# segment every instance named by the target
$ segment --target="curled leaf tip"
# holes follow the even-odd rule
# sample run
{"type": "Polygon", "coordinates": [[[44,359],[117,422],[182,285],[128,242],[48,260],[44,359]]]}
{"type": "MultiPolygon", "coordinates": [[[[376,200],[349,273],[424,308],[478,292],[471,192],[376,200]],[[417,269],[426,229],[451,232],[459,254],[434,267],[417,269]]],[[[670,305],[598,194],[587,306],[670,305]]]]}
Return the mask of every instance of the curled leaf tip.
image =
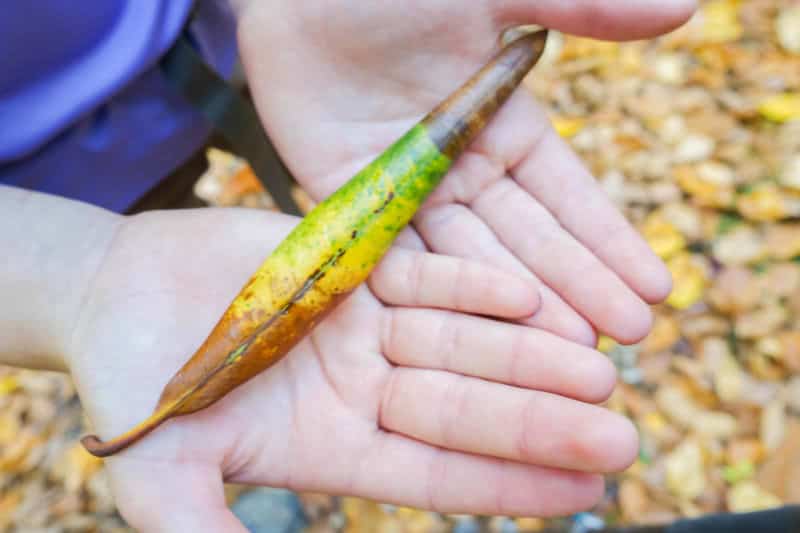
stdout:
{"type": "Polygon", "coordinates": [[[95,435],[89,435],[81,438],[81,443],[89,453],[97,457],[105,457],[114,453],[114,450],[109,448],[108,446],[95,435]]]}
{"type": "Polygon", "coordinates": [[[154,414],[127,432],[115,438],[108,441],[102,441],[97,435],[89,435],[81,439],[81,443],[89,453],[97,457],[107,457],[125,449],[138,441],[152,431],[172,415],[172,409],[157,410],[154,414]]]}

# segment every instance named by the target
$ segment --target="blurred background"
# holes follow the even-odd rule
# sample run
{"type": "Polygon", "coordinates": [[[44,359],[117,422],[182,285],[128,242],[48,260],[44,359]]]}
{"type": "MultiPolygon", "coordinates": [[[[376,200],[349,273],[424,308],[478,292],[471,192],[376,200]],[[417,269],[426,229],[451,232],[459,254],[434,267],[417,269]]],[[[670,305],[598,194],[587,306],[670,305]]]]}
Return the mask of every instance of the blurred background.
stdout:
{"type": "MultiPolygon", "coordinates": [[[[800,419],[800,3],[788,0],[715,0],[701,2],[700,12],[683,28],[655,41],[614,44],[553,34],[544,59],[525,84],[549,110],[555,129],[572,144],[610,195],[668,265],[674,277],[674,290],[666,303],[657,307],[653,334],[636,346],[622,346],[604,337],[599,346],[620,368],[620,386],[607,404],[635,421],[642,437],[639,460],[625,472],[608,480],[606,499],[590,512],[557,520],[526,518],[446,516],[352,499],[228,486],[229,503],[253,532],[444,532],[589,531],[611,526],[661,524],[718,512],[738,513],[800,503],[800,419]]],[[[0,532],[129,532],[115,510],[101,461],[88,455],[77,442],[87,427],[68,376],[0,368],[0,532]]],[[[192,181],[196,203],[273,208],[272,201],[244,161],[212,145],[181,173],[192,181]]],[[[296,199],[306,211],[312,203],[298,190],[296,199]]]]}

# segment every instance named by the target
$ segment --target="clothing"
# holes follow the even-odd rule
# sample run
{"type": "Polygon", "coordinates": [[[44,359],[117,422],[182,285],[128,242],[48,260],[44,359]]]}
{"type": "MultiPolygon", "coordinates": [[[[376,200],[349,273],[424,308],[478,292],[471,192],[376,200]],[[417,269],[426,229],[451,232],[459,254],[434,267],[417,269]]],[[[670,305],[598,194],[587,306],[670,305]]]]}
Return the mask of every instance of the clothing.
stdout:
{"type": "MultiPolygon", "coordinates": [[[[0,182],[78,199],[120,212],[125,210],[201,146],[211,129],[202,117],[166,83],[156,64],[183,29],[192,9],[192,0],[102,0],[76,3],[70,0],[33,0],[26,2],[12,2],[4,7],[0,24],[0,182]]],[[[233,15],[225,0],[200,0],[188,32],[204,57],[218,72],[228,76],[236,61],[235,26],[233,15]]]]}

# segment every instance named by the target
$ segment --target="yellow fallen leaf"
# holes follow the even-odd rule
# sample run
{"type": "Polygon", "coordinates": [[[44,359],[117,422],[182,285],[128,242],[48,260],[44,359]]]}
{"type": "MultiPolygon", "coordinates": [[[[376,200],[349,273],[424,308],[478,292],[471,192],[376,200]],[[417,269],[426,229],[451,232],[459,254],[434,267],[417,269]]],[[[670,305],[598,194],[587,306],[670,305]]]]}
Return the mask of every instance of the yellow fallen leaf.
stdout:
{"type": "Polygon", "coordinates": [[[581,118],[560,117],[556,116],[551,119],[554,128],[559,135],[564,138],[568,138],[572,137],[582,130],[586,122],[581,118]]]}
{"type": "Polygon", "coordinates": [[[649,335],[641,342],[641,350],[643,354],[651,354],[660,352],[668,349],[674,345],[681,337],[680,327],[678,322],[674,317],[657,313],[654,320],[653,326],[649,335]]]}
{"type": "Polygon", "coordinates": [[[733,512],[749,512],[763,510],[778,507],[782,505],[781,501],[778,497],[762,488],[756,483],[752,481],[743,481],[733,486],[728,492],[727,497],[727,501],[728,509],[733,512]]]}
{"type": "Polygon", "coordinates": [[[705,41],[718,43],[735,41],[741,37],[743,32],[743,28],[739,19],[739,8],[740,2],[737,0],[715,0],[704,4],[701,10],[701,14],[703,22],[702,36],[705,41]]]}
{"type": "Polygon", "coordinates": [[[776,18],[775,23],[775,30],[780,44],[785,51],[795,54],[800,54],[800,31],[797,30],[800,28],[800,5],[796,5],[782,9],[776,18]]]}
{"type": "Polygon", "coordinates": [[[526,533],[533,532],[537,532],[545,528],[545,521],[539,518],[517,518],[515,521],[517,528],[520,532],[526,533]]]}
{"type": "Polygon", "coordinates": [[[790,92],[768,97],[759,104],[758,109],[761,115],[765,118],[772,121],[781,123],[800,118],[800,93],[796,92],[790,92]]]}
{"type": "Polygon", "coordinates": [[[705,470],[703,451],[698,442],[692,439],[687,439],[672,451],[666,458],[666,484],[669,491],[682,500],[687,501],[693,500],[705,492],[707,484],[705,470]]]}
{"type": "Polygon", "coordinates": [[[597,350],[601,352],[606,353],[610,352],[618,343],[613,339],[604,335],[600,335],[598,341],[597,346],[597,350]]]}
{"type": "Polygon", "coordinates": [[[752,462],[748,460],[743,460],[733,464],[727,465],[723,467],[723,477],[728,483],[735,484],[752,478],[755,473],[755,468],[752,462]]]}
{"type": "Polygon", "coordinates": [[[619,44],[615,42],[599,40],[588,38],[569,36],[565,41],[561,56],[561,61],[566,61],[584,58],[603,59],[607,60],[616,57],[620,48],[619,44]]]}
{"type": "MultiPolygon", "coordinates": [[[[731,183],[725,183],[720,180],[714,180],[714,172],[705,172],[701,175],[694,167],[683,165],[673,169],[678,186],[693,198],[697,204],[708,207],[721,208],[727,208],[733,205],[735,198],[735,190],[731,183]]],[[[713,166],[703,168],[717,168],[713,166]]]]}
{"type": "Polygon", "coordinates": [[[19,383],[15,375],[8,375],[0,378],[0,396],[6,395],[11,393],[15,391],[19,388],[19,383]]]}
{"type": "Polygon", "coordinates": [[[686,248],[686,240],[676,227],[666,221],[656,213],[647,217],[642,228],[642,233],[645,239],[657,255],[663,259],[668,259],[686,248]]]}
{"type": "Polygon", "coordinates": [[[668,261],[667,265],[673,279],[673,289],[666,302],[675,309],[687,309],[702,299],[707,283],[706,275],[703,269],[698,265],[692,261],[692,256],[688,253],[684,252],[677,255],[668,261]]]}
{"type": "Polygon", "coordinates": [[[750,220],[764,222],[773,222],[781,220],[791,216],[790,206],[786,202],[785,196],[778,188],[773,185],[767,185],[752,190],[740,195],[737,199],[737,207],[740,214],[744,217],[750,220]]]}

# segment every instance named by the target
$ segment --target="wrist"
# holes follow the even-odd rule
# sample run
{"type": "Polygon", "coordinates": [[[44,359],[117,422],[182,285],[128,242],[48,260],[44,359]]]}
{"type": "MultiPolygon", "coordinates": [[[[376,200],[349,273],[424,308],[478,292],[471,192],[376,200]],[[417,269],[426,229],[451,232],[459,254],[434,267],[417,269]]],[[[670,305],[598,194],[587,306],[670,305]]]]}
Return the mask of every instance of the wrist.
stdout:
{"type": "Polygon", "coordinates": [[[94,278],[100,267],[123,217],[95,207],[62,198],[0,186],[0,246],[6,259],[0,263],[0,363],[29,368],[65,371],[69,368],[68,356],[73,332],[94,278]]]}

